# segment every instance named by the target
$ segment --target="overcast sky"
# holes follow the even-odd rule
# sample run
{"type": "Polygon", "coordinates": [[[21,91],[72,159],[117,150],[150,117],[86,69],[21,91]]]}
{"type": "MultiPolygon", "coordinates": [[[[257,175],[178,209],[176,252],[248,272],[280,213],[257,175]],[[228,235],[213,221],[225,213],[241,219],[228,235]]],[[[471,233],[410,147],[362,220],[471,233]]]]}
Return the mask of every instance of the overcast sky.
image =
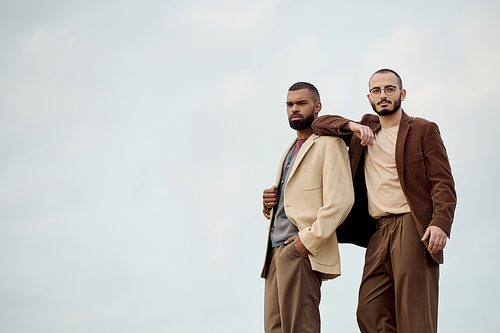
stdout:
{"type": "MultiPolygon", "coordinates": [[[[392,68],[400,74],[408,94],[402,106],[407,113],[437,122],[450,157],[458,196],[455,220],[441,270],[439,320],[439,332],[495,332],[500,326],[499,252],[500,214],[498,210],[500,156],[498,147],[500,52],[500,1],[473,0],[396,2],[392,1],[303,1],[291,0],[233,1],[218,0],[156,1],[0,0],[0,331],[5,333],[172,332],[263,332],[263,280],[259,277],[264,257],[268,223],[261,214],[263,189],[273,185],[280,156],[296,134],[287,124],[285,102],[287,89],[296,81],[309,81],[319,88],[323,104],[322,114],[339,114],[357,120],[371,110],[366,98],[368,77],[379,68],[392,68]]],[[[341,245],[342,277],[323,283],[321,308],[323,332],[357,332],[355,309],[365,250],[351,245],[341,245]]]]}

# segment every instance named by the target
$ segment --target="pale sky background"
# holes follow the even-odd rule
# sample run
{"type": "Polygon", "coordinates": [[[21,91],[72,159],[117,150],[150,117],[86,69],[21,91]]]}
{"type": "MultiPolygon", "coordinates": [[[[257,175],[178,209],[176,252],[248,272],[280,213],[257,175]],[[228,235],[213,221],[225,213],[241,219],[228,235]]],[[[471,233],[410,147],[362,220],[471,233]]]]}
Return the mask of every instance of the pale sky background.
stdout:
{"type": "MultiPolygon", "coordinates": [[[[402,106],[408,114],[437,122],[448,150],[458,193],[456,217],[441,269],[439,321],[439,332],[496,332],[500,326],[499,286],[500,214],[497,209],[500,161],[498,144],[500,59],[500,2],[473,0],[396,2],[392,1],[226,1],[222,0],[154,1],[0,0],[0,313],[0,333],[174,332],[263,332],[263,280],[259,277],[264,257],[268,223],[261,214],[262,190],[273,185],[280,156],[296,134],[287,124],[285,102],[288,87],[299,80],[314,83],[322,94],[323,114],[339,114],[357,120],[371,109],[366,99],[368,77],[379,68],[390,67],[401,75],[408,95],[402,106]]],[[[341,245],[343,276],[323,284],[321,309],[323,332],[357,332],[355,314],[364,250],[351,245],[341,245]]]]}

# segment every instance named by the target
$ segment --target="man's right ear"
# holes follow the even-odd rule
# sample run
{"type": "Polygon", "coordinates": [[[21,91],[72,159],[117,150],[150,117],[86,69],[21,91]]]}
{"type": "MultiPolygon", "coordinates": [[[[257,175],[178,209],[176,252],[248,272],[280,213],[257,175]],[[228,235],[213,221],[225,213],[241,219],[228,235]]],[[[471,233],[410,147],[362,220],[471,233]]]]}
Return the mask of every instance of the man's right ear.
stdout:
{"type": "Polygon", "coordinates": [[[317,114],[321,111],[322,107],[322,105],[320,101],[319,101],[315,103],[314,109],[314,113],[317,114]]]}

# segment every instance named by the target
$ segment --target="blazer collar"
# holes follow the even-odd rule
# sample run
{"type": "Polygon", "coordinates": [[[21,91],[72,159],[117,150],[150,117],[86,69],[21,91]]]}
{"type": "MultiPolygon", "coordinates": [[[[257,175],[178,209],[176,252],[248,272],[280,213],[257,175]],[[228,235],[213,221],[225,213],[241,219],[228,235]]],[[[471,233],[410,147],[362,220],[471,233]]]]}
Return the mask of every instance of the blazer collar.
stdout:
{"type": "MultiPolygon", "coordinates": [[[[395,150],[395,156],[396,166],[399,178],[403,180],[404,170],[404,150],[406,139],[410,129],[411,123],[411,118],[403,110],[398,132],[395,150]]],[[[404,185],[402,180],[401,182],[402,186],[404,185]]]]}
{"type": "Polygon", "coordinates": [[[307,152],[312,146],[313,145],[315,140],[321,136],[313,133],[303,144],[298,153],[289,176],[289,180],[292,177],[296,170],[298,166],[301,162],[307,152]]]}
{"type": "MultiPolygon", "coordinates": [[[[399,126],[399,130],[397,131],[400,131],[402,127],[405,128],[411,123],[411,117],[409,116],[402,110],[402,115],[399,126]]],[[[381,129],[381,125],[380,120],[369,125],[372,130],[375,134],[377,132],[381,129]]]]}
{"type": "Polygon", "coordinates": [[[404,148],[404,143],[406,139],[411,123],[411,117],[409,117],[403,110],[402,113],[402,117],[400,121],[397,140],[396,152],[397,154],[398,145],[400,149],[404,148]]]}

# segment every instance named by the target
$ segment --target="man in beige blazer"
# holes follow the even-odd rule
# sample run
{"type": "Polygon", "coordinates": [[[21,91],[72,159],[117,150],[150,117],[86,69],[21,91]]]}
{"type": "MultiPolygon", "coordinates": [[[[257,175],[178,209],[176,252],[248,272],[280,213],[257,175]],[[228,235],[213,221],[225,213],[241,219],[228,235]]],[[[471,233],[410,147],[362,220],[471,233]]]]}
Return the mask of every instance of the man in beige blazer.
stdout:
{"type": "Polygon", "coordinates": [[[311,125],[321,109],[319,93],[313,85],[303,82],[298,82],[289,89],[287,96],[287,113],[290,125],[297,133],[297,137],[286,150],[280,161],[275,185],[263,192],[264,214],[270,223],[265,263],[261,275],[265,280],[264,324],[266,333],[320,332],[320,317],[319,310],[321,281],[331,279],[340,275],[340,259],[336,233],[336,229],[344,220],[354,203],[354,193],[347,149],[344,142],[339,138],[313,134],[311,125]]]}

